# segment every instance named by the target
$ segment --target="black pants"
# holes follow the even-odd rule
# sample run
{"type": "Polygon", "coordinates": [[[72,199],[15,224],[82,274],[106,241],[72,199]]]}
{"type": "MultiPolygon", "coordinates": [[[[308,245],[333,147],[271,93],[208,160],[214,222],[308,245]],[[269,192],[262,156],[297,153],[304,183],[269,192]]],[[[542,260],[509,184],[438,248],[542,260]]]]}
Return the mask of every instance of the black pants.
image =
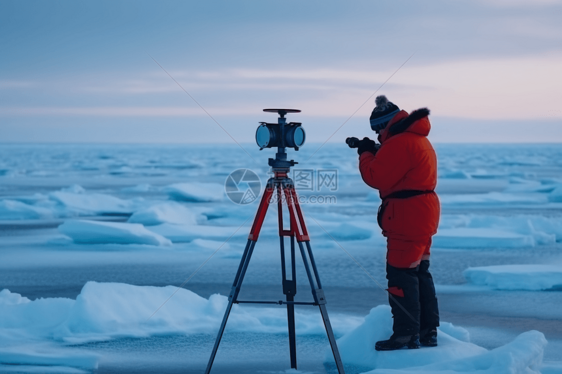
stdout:
{"type": "Polygon", "coordinates": [[[429,271],[429,260],[423,260],[417,268],[397,268],[392,266],[387,263],[387,275],[389,291],[389,301],[394,319],[393,328],[395,335],[401,336],[417,334],[426,329],[432,329],[439,326],[439,316],[437,299],[435,293],[435,289],[432,277],[429,271]]]}

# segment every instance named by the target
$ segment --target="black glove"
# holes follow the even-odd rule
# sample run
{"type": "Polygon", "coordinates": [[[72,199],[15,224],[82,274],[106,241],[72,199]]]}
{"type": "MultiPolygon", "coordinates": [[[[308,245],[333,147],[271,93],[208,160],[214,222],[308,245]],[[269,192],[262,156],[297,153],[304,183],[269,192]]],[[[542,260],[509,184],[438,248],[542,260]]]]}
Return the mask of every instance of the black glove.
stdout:
{"type": "Polygon", "coordinates": [[[359,142],[359,143],[357,152],[359,156],[363,153],[367,151],[373,153],[371,154],[376,154],[377,151],[380,146],[374,141],[366,137],[359,142]]]}

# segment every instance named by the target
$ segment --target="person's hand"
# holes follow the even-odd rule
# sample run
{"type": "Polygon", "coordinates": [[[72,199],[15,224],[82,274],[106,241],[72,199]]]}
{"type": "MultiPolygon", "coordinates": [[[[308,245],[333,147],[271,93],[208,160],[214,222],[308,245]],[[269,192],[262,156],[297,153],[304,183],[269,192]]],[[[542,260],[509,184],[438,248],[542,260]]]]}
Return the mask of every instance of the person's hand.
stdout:
{"type": "Polygon", "coordinates": [[[371,154],[375,154],[378,150],[379,145],[374,141],[366,137],[359,142],[359,143],[357,152],[359,156],[363,153],[367,151],[373,153],[371,154]]]}

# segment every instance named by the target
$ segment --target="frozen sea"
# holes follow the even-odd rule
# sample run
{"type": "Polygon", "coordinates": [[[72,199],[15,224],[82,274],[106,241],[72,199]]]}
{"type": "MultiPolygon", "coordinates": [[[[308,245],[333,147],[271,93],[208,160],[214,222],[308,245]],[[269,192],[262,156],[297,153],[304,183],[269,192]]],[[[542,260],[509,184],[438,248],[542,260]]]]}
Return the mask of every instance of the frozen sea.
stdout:
{"type": "MultiPolygon", "coordinates": [[[[268,176],[267,158],[275,156],[273,150],[258,151],[254,144],[229,145],[0,145],[0,372],[202,373],[206,367],[226,300],[217,294],[228,296],[258,203],[234,204],[224,192],[225,181],[235,169],[250,169],[260,177],[262,191],[268,176]]],[[[505,363],[505,373],[562,373],[562,144],[436,145],[439,161],[438,193],[442,203],[441,225],[432,249],[431,268],[436,285],[442,320],[461,329],[446,330],[451,336],[464,335],[480,350],[495,353],[532,335],[520,335],[535,329],[549,342],[526,364],[505,363]]],[[[376,223],[379,195],[363,183],[357,169],[357,155],[344,144],[328,144],[317,151],[319,144],[308,144],[298,152],[290,151],[289,156],[299,162],[291,174],[303,199],[302,205],[334,329],[346,352],[359,351],[360,339],[348,338],[370,326],[388,325],[384,309],[374,307],[387,304],[385,271],[385,242],[376,223]]],[[[272,306],[265,307],[237,307],[226,330],[212,373],[290,373],[288,341],[283,308],[272,306]]],[[[240,300],[282,300],[276,206],[271,206],[241,291],[240,300]]],[[[316,306],[297,307],[297,355],[299,373],[336,373],[316,306]]],[[[425,372],[403,358],[390,362],[357,359],[342,353],[347,373],[382,372],[392,369],[425,372]]],[[[298,301],[311,301],[310,291],[304,269],[297,260],[298,301]]],[[[432,367],[427,372],[452,369],[432,367]]],[[[499,372],[490,365],[485,373],[499,372]]],[[[253,185],[240,183],[241,190],[253,185]]]]}

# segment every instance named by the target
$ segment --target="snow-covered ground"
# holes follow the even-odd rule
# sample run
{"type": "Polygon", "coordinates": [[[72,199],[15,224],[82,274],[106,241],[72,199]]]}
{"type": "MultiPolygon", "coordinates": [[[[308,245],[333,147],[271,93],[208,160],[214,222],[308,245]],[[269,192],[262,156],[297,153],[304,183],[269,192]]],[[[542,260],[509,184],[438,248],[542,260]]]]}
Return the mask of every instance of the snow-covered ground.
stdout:
{"type": "Polygon", "coordinates": [[[476,285],[490,286],[496,289],[505,290],[530,290],[534,291],[543,290],[562,290],[562,267],[558,265],[498,265],[496,266],[490,266],[469,268],[464,271],[465,276],[468,281],[476,285]]]}
{"type": "MultiPolygon", "coordinates": [[[[258,173],[264,186],[268,176],[267,158],[274,152],[244,144],[251,157],[236,146],[189,146],[3,145],[0,153],[0,372],[203,372],[258,202],[236,206],[225,196],[224,182],[229,173],[244,166],[258,173]]],[[[363,184],[357,172],[356,154],[343,145],[327,145],[309,159],[319,145],[309,145],[289,155],[299,162],[292,175],[301,196],[309,200],[302,203],[334,327],[348,373],[424,372],[547,373],[562,372],[562,215],[562,145],[439,145],[439,191],[442,207],[440,230],[434,238],[431,269],[436,281],[442,319],[439,347],[416,351],[374,352],[373,343],[390,335],[391,321],[384,290],[385,242],[375,221],[379,196],[363,184]],[[337,187],[319,185],[319,172],[337,173],[337,187]],[[312,190],[303,187],[300,173],[314,169],[312,190]],[[336,197],[318,204],[318,196],[336,197]]],[[[280,306],[254,307],[245,305],[235,307],[212,372],[234,373],[285,372],[289,367],[285,312],[280,306]]],[[[263,228],[240,296],[245,299],[282,300],[276,206],[272,206],[263,228]]],[[[317,308],[297,306],[297,336],[299,371],[309,373],[335,372],[317,308]]],[[[309,301],[311,297],[303,267],[297,261],[298,301],[309,301]]]]}

